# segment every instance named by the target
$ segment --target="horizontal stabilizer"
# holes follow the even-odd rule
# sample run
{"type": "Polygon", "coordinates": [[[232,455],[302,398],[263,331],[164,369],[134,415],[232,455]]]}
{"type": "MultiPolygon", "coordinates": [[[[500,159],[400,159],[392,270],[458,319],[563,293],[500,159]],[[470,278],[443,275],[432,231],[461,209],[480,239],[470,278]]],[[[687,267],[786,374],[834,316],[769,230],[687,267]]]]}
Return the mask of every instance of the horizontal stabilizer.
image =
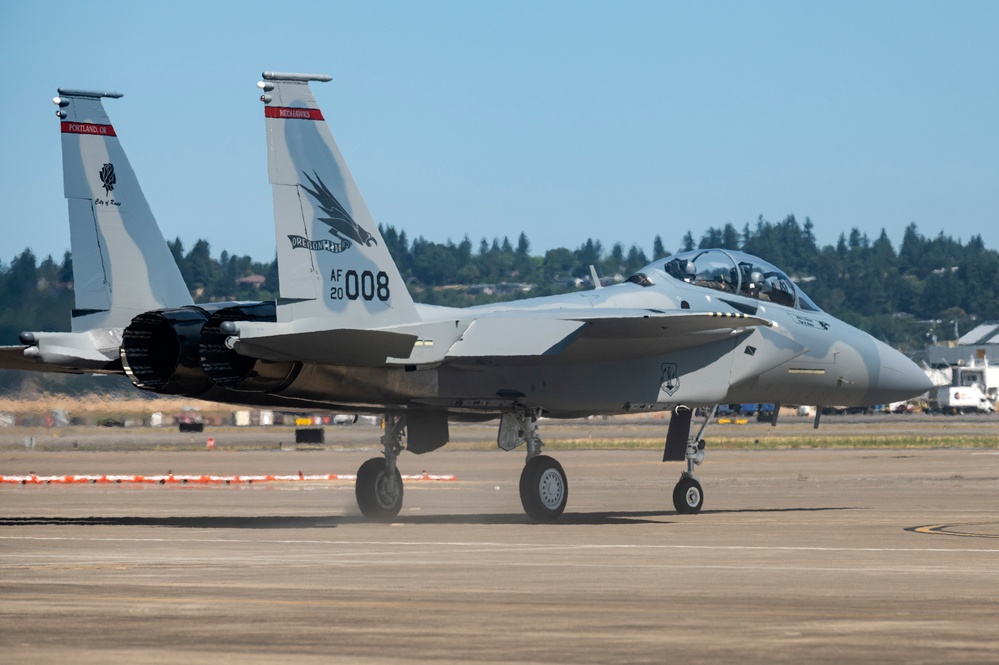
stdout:
{"type": "Polygon", "coordinates": [[[58,373],[86,373],[119,374],[123,373],[120,361],[116,358],[110,359],[102,356],[82,357],[76,355],[70,350],[61,355],[55,353],[47,360],[32,352],[37,347],[19,346],[0,346],[0,369],[58,373]]]}
{"type": "Polygon", "coordinates": [[[317,330],[292,332],[255,336],[241,336],[234,339],[234,350],[242,355],[264,360],[279,361],[311,362],[325,364],[351,366],[384,366],[390,357],[409,357],[418,338],[417,335],[377,330],[339,329],[321,329],[317,330]]]}

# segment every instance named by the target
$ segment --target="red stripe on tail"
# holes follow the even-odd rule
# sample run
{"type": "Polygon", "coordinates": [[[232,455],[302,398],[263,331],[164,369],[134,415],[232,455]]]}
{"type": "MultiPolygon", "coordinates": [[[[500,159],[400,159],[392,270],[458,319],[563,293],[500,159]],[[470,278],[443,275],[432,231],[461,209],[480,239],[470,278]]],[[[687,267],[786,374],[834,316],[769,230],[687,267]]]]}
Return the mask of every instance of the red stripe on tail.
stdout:
{"type": "Polygon", "coordinates": [[[71,122],[63,121],[61,124],[61,132],[66,133],[116,137],[116,133],[111,125],[104,125],[100,124],[71,122]]]}
{"type": "Polygon", "coordinates": [[[323,121],[324,117],[319,109],[280,107],[273,107],[267,106],[265,109],[265,117],[270,118],[315,120],[323,121]]]}

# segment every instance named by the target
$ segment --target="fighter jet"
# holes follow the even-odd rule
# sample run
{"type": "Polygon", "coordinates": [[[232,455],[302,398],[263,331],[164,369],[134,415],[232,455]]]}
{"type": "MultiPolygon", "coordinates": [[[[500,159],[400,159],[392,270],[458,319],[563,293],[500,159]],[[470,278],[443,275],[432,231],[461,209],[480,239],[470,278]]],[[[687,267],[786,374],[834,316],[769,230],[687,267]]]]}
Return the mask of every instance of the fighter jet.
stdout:
{"type": "Polygon", "coordinates": [[[261,82],[268,147],[269,178],[274,192],[280,285],[275,322],[231,321],[222,324],[227,346],[239,357],[298,366],[298,374],[280,393],[385,412],[384,458],[370,459],[358,472],[357,499],[365,515],[393,517],[401,506],[402,488],[395,462],[406,430],[406,448],[419,455],[448,442],[448,419],[499,417],[498,445],[507,449],[526,443],[527,461],[521,479],[521,497],[526,512],[535,519],[555,519],[564,509],[569,490],[566,475],[557,461],[543,454],[537,423],[541,416],[560,418],[673,410],[665,457],[688,462],[674,493],[675,507],[684,513],[700,510],[704,495],[693,469],[702,456],[699,439],[689,437],[691,409],[729,402],[827,403],[873,404],[917,395],[928,389],[925,374],[899,352],[820,310],[782,271],[762,260],[742,253],[717,250],[681,254],[649,265],[624,283],[592,291],[461,309],[414,304],[310,90],[310,82],[329,82],[329,76],[265,73],[261,82]],[[336,231],[341,228],[364,230],[364,236],[336,231]],[[331,212],[335,211],[339,226],[329,229],[331,212]]]}
{"type": "Polygon", "coordinates": [[[670,411],[663,460],[686,463],[672,495],[677,512],[697,513],[705,496],[694,469],[704,457],[702,433],[690,436],[693,409],[735,402],[866,405],[906,399],[930,388],[925,374],[901,353],[822,311],[778,268],[756,257],[727,250],[695,250],[656,261],[620,284],[588,291],[464,309],[415,304],[362,198],[309,86],[331,80],[327,75],[264,73],[261,87],[274,204],[280,290],[277,302],[230,306],[192,316],[190,307],[158,309],[135,316],[124,330],[120,350],[123,369],[140,389],[262,405],[306,404],[339,412],[376,413],[384,415],[383,456],[367,460],[358,471],[355,489],[358,506],[369,519],[391,519],[401,510],[404,490],[396,460],[403,450],[424,455],[448,443],[448,421],[499,419],[497,444],[506,451],[525,444],[526,462],[520,478],[520,496],[527,516],[540,521],[558,519],[568,501],[568,478],[558,461],[542,453],[539,419],[670,411]]]}

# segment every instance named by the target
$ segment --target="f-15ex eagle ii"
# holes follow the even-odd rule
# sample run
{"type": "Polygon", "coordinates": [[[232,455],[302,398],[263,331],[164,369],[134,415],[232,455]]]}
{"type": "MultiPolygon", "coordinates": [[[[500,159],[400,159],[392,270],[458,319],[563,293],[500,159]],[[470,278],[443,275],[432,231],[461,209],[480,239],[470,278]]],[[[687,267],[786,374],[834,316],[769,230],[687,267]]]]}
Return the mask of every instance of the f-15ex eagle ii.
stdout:
{"type": "Polygon", "coordinates": [[[65,187],[69,206],[76,300],[71,333],[24,332],[21,345],[0,349],[0,367],[45,371],[123,373],[144,390],[232,403],[283,408],[383,414],[383,456],[366,461],[357,473],[356,498],[364,515],[389,520],[401,510],[404,488],[396,462],[402,449],[423,455],[449,442],[449,421],[499,419],[498,445],[507,451],[525,443],[528,457],[519,482],[524,511],[535,520],[555,520],[567,506],[568,482],[560,463],[542,453],[538,419],[672,411],[663,460],[686,462],[673,496],[678,512],[698,513],[704,497],[694,469],[704,459],[701,435],[690,436],[693,408],[729,403],[869,405],[907,399],[931,387],[924,373],[901,353],[822,311],[781,270],[758,258],[734,251],[701,249],[657,260],[620,284],[581,292],[462,309],[414,304],[310,90],[310,82],[329,82],[329,76],[264,73],[261,88],[274,204],[280,292],[277,302],[193,304],[100,100],[117,94],[63,89],[56,101],[61,122],[65,187]]]}

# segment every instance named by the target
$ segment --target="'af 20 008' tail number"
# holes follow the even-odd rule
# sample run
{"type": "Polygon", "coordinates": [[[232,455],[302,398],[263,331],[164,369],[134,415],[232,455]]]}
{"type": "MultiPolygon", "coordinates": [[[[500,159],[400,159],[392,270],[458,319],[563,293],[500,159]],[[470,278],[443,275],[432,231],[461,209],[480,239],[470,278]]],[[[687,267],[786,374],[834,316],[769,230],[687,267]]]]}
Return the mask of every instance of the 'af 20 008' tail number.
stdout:
{"type": "Polygon", "coordinates": [[[334,269],[331,274],[330,300],[340,300],[344,299],[372,301],[376,299],[383,302],[388,301],[390,296],[389,281],[388,275],[383,270],[376,273],[369,271],[360,272],[353,270],[342,271],[334,269]]]}

